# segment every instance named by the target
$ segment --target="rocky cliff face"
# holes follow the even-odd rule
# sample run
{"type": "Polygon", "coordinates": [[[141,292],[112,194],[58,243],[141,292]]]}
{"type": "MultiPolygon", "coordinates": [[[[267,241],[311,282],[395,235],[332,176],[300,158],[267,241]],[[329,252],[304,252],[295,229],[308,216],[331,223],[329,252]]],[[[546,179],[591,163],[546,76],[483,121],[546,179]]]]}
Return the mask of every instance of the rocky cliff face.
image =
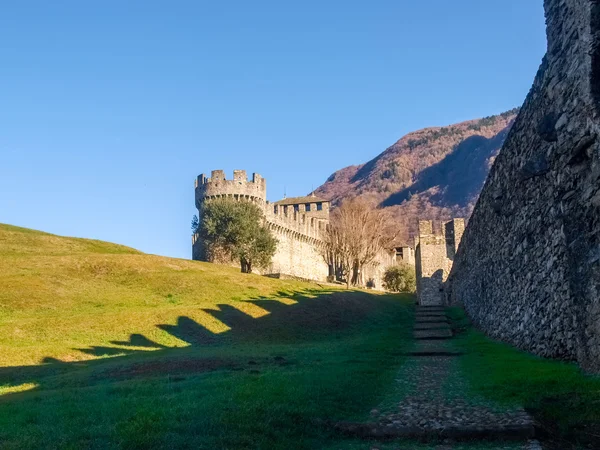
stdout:
{"type": "Polygon", "coordinates": [[[429,128],[408,134],[367,164],[347,167],[336,172],[320,187],[315,191],[317,195],[330,199],[335,203],[348,197],[363,196],[375,205],[386,207],[402,229],[400,241],[408,241],[416,231],[418,219],[437,219],[469,216],[492,164],[516,116],[517,109],[499,115],[443,127],[429,128]]]}
{"type": "Polygon", "coordinates": [[[493,167],[462,239],[446,289],[451,302],[462,303],[473,321],[489,335],[543,356],[576,360],[587,370],[600,372],[600,140],[600,3],[595,0],[545,0],[547,24],[548,51],[531,90],[493,167]]]}

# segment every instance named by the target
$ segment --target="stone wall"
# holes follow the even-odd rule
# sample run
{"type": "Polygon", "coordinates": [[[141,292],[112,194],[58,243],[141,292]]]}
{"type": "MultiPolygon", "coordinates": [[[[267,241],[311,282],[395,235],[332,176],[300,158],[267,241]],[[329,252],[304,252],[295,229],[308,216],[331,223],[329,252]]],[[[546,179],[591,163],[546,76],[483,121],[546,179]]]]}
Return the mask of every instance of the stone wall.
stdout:
{"type": "Polygon", "coordinates": [[[416,237],[415,246],[417,289],[418,304],[425,306],[440,305],[444,304],[444,291],[443,287],[452,267],[456,251],[464,230],[464,219],[455,219],[441,224],[441,229],[437,233],[431,220],[419,221],[419,233],[416,237]]]}
{"type": "Polygon", "coordinates": [[[269,226],[278,242],[277,250],[273,257],[271,265],[264,274],[276,276],[290,276],[304,279],[320,281],[326,281],[329,274],[329,268],[321,254],[321,249],[322,245],[321,241],[285,228],[274,225],[268,221],[269,226]]]}
{"type": "Polygon", "coordinates": [[[364,267],[362,277],[364,283],[369,287],[378,290],[384,290],[383,283],[383,279],[386,269],[396,264],[397,262],[395,250],[384,250],[380,252],[372,263],[364,267]]]}
{"type": "Polygon", "coordinates": [[[474,323],[490,335],[542,356],[576,360],[587,370],[600,371],[600,160],[598,102],[600,90],[600,3],[596,0],[545,0],[548,50],[524,105],[491,171],[463,237],[447,287],[450,301],[463,304],[474,323]]]}
{"type": "Polygon", "coordinates": [[[415,250],[408,246],[405,246],[396,248],[396,252],[395,263],[404,263],[413,266],[416,264],[415,259],[415,250]]]}

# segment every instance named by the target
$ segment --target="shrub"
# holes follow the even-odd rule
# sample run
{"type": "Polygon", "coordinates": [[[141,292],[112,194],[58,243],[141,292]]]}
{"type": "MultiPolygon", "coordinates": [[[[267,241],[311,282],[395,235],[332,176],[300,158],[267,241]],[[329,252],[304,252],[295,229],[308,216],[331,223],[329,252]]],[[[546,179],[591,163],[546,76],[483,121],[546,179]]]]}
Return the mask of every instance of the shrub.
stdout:
{"type": "Polygon", "coordinates": [[[401,263],[398,265],[388,267],[384,273],[383,282],[384,287],[389,291],[394,292],[416,292],[416,276],[414,267],[405,263],[401,263]]]}

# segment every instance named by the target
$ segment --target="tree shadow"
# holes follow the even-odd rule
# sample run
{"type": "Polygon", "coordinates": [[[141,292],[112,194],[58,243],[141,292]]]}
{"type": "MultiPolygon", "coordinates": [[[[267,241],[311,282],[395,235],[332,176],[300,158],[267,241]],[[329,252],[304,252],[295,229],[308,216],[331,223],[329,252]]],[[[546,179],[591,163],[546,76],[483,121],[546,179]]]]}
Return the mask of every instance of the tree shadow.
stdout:
{"type": "MultiPolygon", "coordinates": [[[[109,380],[105,373],[119,374],[116,380],[126,379],[130,375],[158,376],[182,372],[228,369],[235,370],[239,367],[234,362],[212,357],[203,358],[202,353],[195,352],[192,356],[190,350],[240,343],[248,344],[266,342],[283,343],[293,341],[309,341],[320,333],[336,331],[360,324],[364,317],[377,309],[373,294],[355,291],[337,292],[314,289],[290,293],[281,291],[274,297],[258,297],[229,304],[219,304],[211,309],[204,308],[200,310],[228,328],[222,332],[211,331],[206,326],[187,316],[178,317],[175,324],[156,324],[157,328],[188,345],[184,347],[168,347],[138,333],[132,333],[128,340],[115,340],[106,345],[75,349],[83,353],[98,358],[82,361],[68,362],[53,358],[44,358],[41,364],[28,366],[0,367],[0,386],[16,386],[33,383],[36,390],[44,389],[47,384],[56,384],[56,377],[81,371],[82,375],[75,385],[88,385],[109,380]],[[123,366],[128,364],[137,368],[124,370],[123,366]],[[259,312],[260,316],[254,317],[250,314],[259,312]],[[182,357],[185,361],[173,362],[182,357]]],[[[17,394],[0,392],[0,400],[17,394]]]]}

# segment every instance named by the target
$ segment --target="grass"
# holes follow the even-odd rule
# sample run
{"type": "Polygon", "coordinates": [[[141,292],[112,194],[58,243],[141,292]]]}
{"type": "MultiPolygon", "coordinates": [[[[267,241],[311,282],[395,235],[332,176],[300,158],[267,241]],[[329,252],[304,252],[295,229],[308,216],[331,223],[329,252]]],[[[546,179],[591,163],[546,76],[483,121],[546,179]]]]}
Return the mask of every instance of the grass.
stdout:
{"type": "MultiPolygon", "coordinates": [[[[426,444],[400,442],[371,444],[334,434],[330,423],[339,420],[367,420],[371,407],[393,403],[398,396],[394,381],[412,339],[413,297],[338,290],[313,284],[246,275],[233,268],[143,254],[133,249],[98,241],[62,237],[0,224],[0,449],[152,448],[289,449],[436,448],[426,444]]],[[[555,448],[598,447],[600,415],[600,379],[583,375],[574,364],[544,360],[490,340],[471,326],[460,309],[450,309],[454,325],[460,333],[452,342],[466,352],[458,361],[462,375],[469,381],[472,394],[508,406],[523,405],[535,415],[555,448]]],[[[465,443],[455,448],[474,449],[495,448],[493,443],[465,443]]]]}
{"type": "Polygon", "coordinates": [[[387,392],[402,361],[401,350],[410,343],[413,296],[378,295],[359,291],[341,291],[312,284],[241,274],[234,268],[146,255],[129,248],[103,242],[61,237],[0,224],[0,430],[0,449],[42,448],[267,448],[272,449],[333,448],[350,442],[332,432],[329,422],[341,419],[363,419],[387,392]]]}
{"type": "Polygon", "coordinates": [[[580,448],[600,448],[600,377],[586,375],[573,363],[549,360],[537,357],[505,344],[491,340],[470,325],[461,309],[453,308],[450,311],[455,325],[461,332],[453,341],[467,353],[460,358],[464,376],[467,376],[474,392],[504,405],[521,405],[533,414],[539,423],[541,437],[550,441],[559,449],[580,448]]]}

